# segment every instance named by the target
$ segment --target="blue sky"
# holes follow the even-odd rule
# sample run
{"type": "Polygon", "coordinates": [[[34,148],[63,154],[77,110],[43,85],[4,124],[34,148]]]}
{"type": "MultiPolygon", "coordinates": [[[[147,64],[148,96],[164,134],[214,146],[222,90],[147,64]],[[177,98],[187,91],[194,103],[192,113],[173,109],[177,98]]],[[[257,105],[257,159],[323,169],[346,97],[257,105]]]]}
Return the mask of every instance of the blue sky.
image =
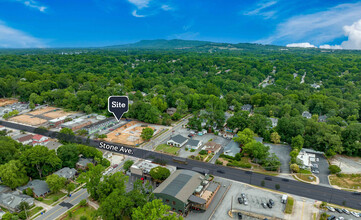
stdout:
{"type": "Polygon", "coordinates": [[[134,42],[144,39],[179,39],[202,40],[236,43],[245,42],[295,46],[347,49],[361,49],[361,1],[321,0],[306,1],[302,0],[265,0],[261,1],[231,0],[0,0],[0,47],[80,47],[113,45],[134,42]]]}

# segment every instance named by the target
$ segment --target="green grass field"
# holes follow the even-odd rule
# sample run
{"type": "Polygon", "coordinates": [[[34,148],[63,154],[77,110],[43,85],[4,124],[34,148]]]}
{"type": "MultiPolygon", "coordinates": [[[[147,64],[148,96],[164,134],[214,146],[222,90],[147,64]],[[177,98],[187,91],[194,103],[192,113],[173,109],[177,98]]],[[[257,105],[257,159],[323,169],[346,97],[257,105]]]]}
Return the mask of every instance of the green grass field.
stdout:
{"type": "Polygon", "coordinates": [[[81,218],[79,217],[85,216],[90,220],[94,218],[93,214],[96,210],[89,206],[77,208],[80,206],[77,206],[72,209],[71,210],[73,214],[72,213],[72,218],[69,218],[68,213],[65,215],[67,215],[66,218],[63,219],[67,220],[78,220],[81,218]]]}
{"type": "Polygon", "coordinates": [[[174,155],[177,155],[179,150],[180,150],[180,148],[171,146],[164,144],[162,144],[156,147],[156,151],[162,152],[174,155]]]}
{"type": "Polygon", "coordinates": [[[46,204],[50,205],[55,202],[59,200],[61,198],[67,194],[62,192],[58,192],[56,193],[52,193],[46,196],[42,202],[46,204]]]}
{"type": "Polygon", "coordinates": [[[292,197],[288,196],[287,202],[286,204],[285,213],[288,214],[292,214],[294,202],[294,199],[292,197]]]}

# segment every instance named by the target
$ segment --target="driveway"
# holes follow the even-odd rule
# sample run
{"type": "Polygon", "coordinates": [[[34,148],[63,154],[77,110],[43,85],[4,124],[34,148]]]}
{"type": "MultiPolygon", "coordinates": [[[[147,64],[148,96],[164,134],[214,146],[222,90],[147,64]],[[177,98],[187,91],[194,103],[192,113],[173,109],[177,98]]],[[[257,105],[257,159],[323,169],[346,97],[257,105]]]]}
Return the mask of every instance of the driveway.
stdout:
{"type": "Polygon", "coordinates": [[[291,159],[289,155],[292,150],[292,147],[288,145],[278,144],[265,143],[264,145],[269,146],[270,148],[270,153],[275,153],[278,158],[279,158],[282,165],[280,166],[281,173],[287,173],[287,174],[291,172],[289,162],[290,164],[290,159],[291,159]]]}
{"type": "Polygon", "coordinates": [[[317,162],[317,163],[319,167],[319,174],[313,174],[315,175],[319,178],[320,184],[329,185],[328,176],[330,173],[328,168],[329,166],[327,159],[323,156],[325,155],[317,154],[316,153],[316,158],[319,158],[319,162],[317,162]]]}

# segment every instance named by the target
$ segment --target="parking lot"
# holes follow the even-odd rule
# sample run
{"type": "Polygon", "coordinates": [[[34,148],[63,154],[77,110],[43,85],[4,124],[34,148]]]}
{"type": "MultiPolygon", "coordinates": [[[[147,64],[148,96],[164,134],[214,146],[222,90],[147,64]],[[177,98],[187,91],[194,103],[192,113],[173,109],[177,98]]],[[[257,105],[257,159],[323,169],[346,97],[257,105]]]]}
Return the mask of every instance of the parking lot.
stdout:
{"type": "Polygon", "coordinates": [[[280,171],[281,169],[281,173],[290,173],[290,168],[289,164],[291,157],[290,159],[290,155],[289,155],[292,149],[292,147],[288,145],[278,144],[274,144],[267,143],[263,144],[270,147],[270,153],[275,153],[280,160],[281,164],[280,171]]]}
{"type": "MultiPolygon", "coordinates": [[[[346,220],[351,219],[359,219],[359,218],[354,216],[350,214],[342,213],[336,212],[338,211],[332,212],[328,210],[324,212],[328,213],[327,214],[331,216],[342,217],[346,220]]],[[[322,213],[322,212],[323,211],[319,212],[322,213]]]]}
{"type": "MultiPolygon", "coordinates": [[[[239,210],[245,212],[255,213],[261,215],[265,217],[273,217],[284,218],[284,212],[285,205],[281,201],[281,194],[279,194],[253,187],[237,182],[233,182],[232,185],[224,199],[216,211],[212,219],[231,219],[227,213],[231,208],[231,202],[233,206],[232,209],[235,210],[239,210]],[[239,204],[237,198],[241,197],[241,193],[245,193],[249,205],[239,204]],[[272,208],[263,208],[261,204],[263,202],[267,203],[271,198],[275,203],[272,208]]],[[[254,219],[252,218],[244,218],[247,216],[243,216],[243,219],[254,219]]]]}
{"type": "Polygon", "coordinates": [[[312,173],[315,175],[319,178],[320,184],[329,185],[328,176],[330,173],[328,168],[329,166],[327,159],[322,155],[318,154],[316,154],[316,158],[319,158],[319,162],[316,163],[318,166],[319,173],[318,174],[312,173]]]}

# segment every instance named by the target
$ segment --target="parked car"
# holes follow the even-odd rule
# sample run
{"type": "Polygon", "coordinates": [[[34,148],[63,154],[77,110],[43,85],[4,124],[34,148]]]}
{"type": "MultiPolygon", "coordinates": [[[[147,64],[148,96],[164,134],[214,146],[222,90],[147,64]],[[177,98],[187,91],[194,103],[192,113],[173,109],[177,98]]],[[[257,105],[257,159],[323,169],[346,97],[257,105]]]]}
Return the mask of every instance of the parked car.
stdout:
{"type": "Polygon", "coordinates": [[[262,203],[260,204],[264,207],[262,208],[267,208],[266,203],[262,203]]]}
{"type": "Polygon", "coordinates": [[[246,197],[245,193],[241,193],[241,197],[244,198],[246,197]]]}
{"type": "Polygon", "coordinates": [[[341,217],[336,218],[336,220],[344,220],[344,217],[341,216],[341,217]]]}
{"type": "Polygon", "coordinates": [[[269,202],[273,207],[275,203],[272,199],[269,199],[269,202]]]}
{"type": "Polygon", "coordinates": [[[350,213],[354,216],[356,217],[360,217],[358,213],[351,211],[350,213]]]}
{"type": "Polygon", "coordinates": [[[118,166],[118,164],[116,164],[112,166],[114,167],[112,168],[117,168],[118,166]]]}
{"type": "Polygon", "coordinates": [[[266,204],[268,208],[272,208],[272,205],[269,203],[266,204]]]}
{"type": "Polygon", "coordinates": [[[329,220],[335,220],[336,218],[336,216],[332,216],[334,215],[331,216],[326,219],[329,220]]]}
{"type": "Polygon", "coordinates": [[[222,170],[217,170],[218,173],[221,173],[223,174],[226,173],[222,170]]]}
{"type": "Polygon", "coordinates": [[[311,165],[315,168],[319,168],[318,165],[319,164],[313,164],[311,165]]]}
{"type": "Polygon", "coordinates": [[[326,207],[327,209],[332,212],[335,212],[335,209],[333,207],[327,206],[326,207]]]}
{"type": "Polygon", "coordinates": [[[246,205],[248,205],[248,201],[245,197],[244,200],[244,205],[248,206],[246,205]]]}
{"type": "Polygon", "coordinates": [[[282,181],[287,182],[289,182],[289,179],[287,179],[283,178],[282,181]]]}
{"type": "Polygon", "coordinates": [[[238,200],[239,204],[243,204],[243,198],[242,197],[238,197],[238,200]]]}
{"type": "Polygon", "coordinates": [[[335,209],[335,210],[340,213],[343,213],[342,209],[338,208],[335,209]]]}
{"type": "Polygon", "coordinates": [[[242,219],[242,215],[239,211],[237,215],[238,217],[238,219],[242,219]]]}
{"type": "Polygon", "coordinates": [[[345,214],[350,215],[350,211],[349,211],[346,209],[342,209],[342,210],[345,214]]]}
{"type": "Polygon", "coordinates": [[[265,177],[265,181],[266,180],[272,181],[272,178],[270,177],[265,177]]]}

